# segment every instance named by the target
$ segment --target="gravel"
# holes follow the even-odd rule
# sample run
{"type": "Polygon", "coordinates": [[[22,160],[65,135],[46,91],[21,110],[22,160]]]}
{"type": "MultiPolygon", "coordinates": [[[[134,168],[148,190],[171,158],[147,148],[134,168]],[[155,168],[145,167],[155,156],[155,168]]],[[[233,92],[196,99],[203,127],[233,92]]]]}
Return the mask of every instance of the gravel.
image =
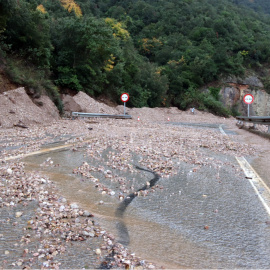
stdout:
{"type": "MultiPolygon", "coordinates": [[[[0,160],[1,164],[0,173],[0,212],[7,211],[14,214],[11,219],[8,215],[2,222],[8,222],[9,226],[14,227],[19,239],[11,239],[9,249],[1,250],[2,268],[58,268],[67,267],[65,255],[70,256],[70,243],[74,242],[78,247],[84,243],[89,243],[93,260],[89,267],[116,268],[130,268],[135,267],[149,269],[159,267],[152,263],[145,261],[138,257],[121,244],[116,242],[115,237],[95,223],[95,214],[83,209],[75,202],[71,202],[59,194],[54,184],[47,176],[35,171],[27,172],[21,158],[36,151],[44,151],[42,145],[57,147],[56,142],[60,142],[60,147],[67,147],[74,151],[82,150],[87,157],[97,161],[95,166],[86,162],[73,169],[73,173],[96,184],[97,192],[109,196],[114,196],[121,201],[137,189],[124,177],[117,172],[124,172],[131,174],[136,171],[135,165],[154,172],[165,179],[176,174],[180,163],[193,164],[193,173],[198,173],[203,166],[212,166],[218,172],[221,167],[229,166],[234,168],[235,164],[212,158],[207,155],[207,150],[233,156],[254,156],[259,154],[260,149],[243,143],[236,139],[235,135],[227,136],[221,133],[219,129],[207,128],[196,128],[189,126],[171,125],[176,122],[217,124],[217,126],[224,125],[228,128],[233,128],[236,122],[234,118],[225,119],[206,113],[195,111],[194,115],[189,111],[180,111],[176,108],[149,108],[133,109],[127,108],[127,112],[133,116],[132,120],[108,119],[64,120],[53,114],[40,116],[38,107],[34,110],[25,108],[24,116],[18,116],[19,108],[11,107],[16,113],[5,112],[6,116],[1,113],[0,144],[0,160]],[[12,127],[16,121],[21,121],[29,128],[12,127]],[[117,184],[117,188],[113,189],[107,186],[108,181],[117,184]],[[12,247],[18,247],[19,253],[12,253],[12,247]],[[6,117],[12,115],[18,118],[6,117]]],[[[109,112],[107,106],[85,98],[80,92],[75,99],[81,108],[91,102],[92,107],[99,106],[99,112],[109,112]]],[[[20,89],[0,96],[5,98],[0,105],[0,111],[5,110],[2,104],[6,102],[5,106],[9,106],[14,93],[25,97],[24,90],[20,89]]],[[[150,188],[140,191],[136,196],[151,196],[152,192],[158,191],[163,186],[156,185],[150,188]]],[[[48,158],[41,166],[58,167],[52,159],[48,158]]],[[[122,106],[111,108],[111,112],[121,112],[122,106]]],[[[32,101],[25,98],[25,105],[32,101]]],[[[0,229],[0,236],[4,233],[0,229]]]]}

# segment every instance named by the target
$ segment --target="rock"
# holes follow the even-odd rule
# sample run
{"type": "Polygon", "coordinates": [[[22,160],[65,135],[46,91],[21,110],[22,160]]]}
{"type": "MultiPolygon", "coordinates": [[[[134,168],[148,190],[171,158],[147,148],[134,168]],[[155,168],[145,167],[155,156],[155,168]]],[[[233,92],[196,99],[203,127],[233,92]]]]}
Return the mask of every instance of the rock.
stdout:
{"type": "Polygon", "coordinates": [[[82,235],[86,236],[90,236],[90,233],[86,231],[84,231],[83,230],[82,235]]]}
{"type": "Polygon", "coordinates": [[[262,88],[263,86],[262,82],[261,82],[257,76],[249,76],[247,77],[242,80],[242,84],[244,84],[255,87],[259,87],[262,88]]]}
{"type": "Polygon", "coordinates": [[[21,217],[23,214],[23,212],[16,212],[15,215],[17,218],[21,217]]]}
{"type": "Polygon", "coordinates": [[[3,253],[6,255],[9,255],[10,252],[7,250],[3,253]]]}
{"type": "Polygon", "coordinates": [[[60,213],[61,212],[65,211],[65,206],[63,205],[61,205],[59,209],[60,213]]]}
{"type": "Polygon", "coordinates": [[[83,216],[86,217],[91,217],[92,215],[90,212],[85,210],[83,213],[83,216]]]}
{"type": "Polygon", "coordinates": [[[63,100],[64,110],[64,111],[71,112],[69,113],[74,112],[82,112],[82,109],[80,105],[74,100],[72,96],[68,95],[63,95],[62,102],[63,100]]]}
{"type": "Polygon", "coordinates": [[[47,180],[43,178],[41,178],[40,181],[42,184],[46,184],[47,182],[47,180]]]}
{"type": "Polygon", "coordinates": [[[70,207],[73,209],[78,209],[79,207],[76,203],[72,203],[71,205],[70,203],[70,207]]]}
{"type": "Polygon", "coordinates": [[[101,253],[101,249],[97,248],[99,249],[96,249],[95,253],[97,254],[95,255],[100,255],[101,253]]]}
{"type": "Polygon", "coordinates": [[[13,172],[11,168],[8,168],[7,171],[7,172],[10,176],[13,172]]]}

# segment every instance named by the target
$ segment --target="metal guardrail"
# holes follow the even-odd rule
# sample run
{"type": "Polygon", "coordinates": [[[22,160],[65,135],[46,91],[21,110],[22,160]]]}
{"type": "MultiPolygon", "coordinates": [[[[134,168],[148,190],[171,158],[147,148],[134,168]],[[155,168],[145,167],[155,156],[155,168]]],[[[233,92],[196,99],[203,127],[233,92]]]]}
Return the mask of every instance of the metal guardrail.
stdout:
{"type": "Polygon", "coordinates": [[[255,116],[250,117],[244,116],[237,116],[236,119],[240,121],[253,123],[257,124],[270,125],[270,116],[263,116],[265,117],[255,116]]]}
{"type": "Polygon", "coordinates": [[[72,112],[72,119],[74,119],[76,117],[84,117],[101,118],[107,118],[124,119],[132,119],[132,116],[130,115],[114,115],[108,114],[92,113],[88,113],[76,112],[72,112]]]}
{"type": "Polygon", "coordinates": [[[242,122],[246,122],[253,123],[255,127],[256,124],[267,125],[268,125],[268,131],[266,132],[270,133],[270,116],[262,116],[264,117],[258,116],[254,116],[250,117],[246,116],[237,116],[236,119],[237,119],[239,123],[237,124],[240,124],[242,122]]]}

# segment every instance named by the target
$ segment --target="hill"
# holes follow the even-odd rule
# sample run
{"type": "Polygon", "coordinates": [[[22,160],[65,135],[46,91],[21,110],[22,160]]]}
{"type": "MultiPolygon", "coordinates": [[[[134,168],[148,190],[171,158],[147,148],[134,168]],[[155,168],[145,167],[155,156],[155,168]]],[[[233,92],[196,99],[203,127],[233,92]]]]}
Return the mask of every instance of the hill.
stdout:
{"type": "Polygon", "coordinates": [[[246,6],[255,10],[256,11],[262,12],[268,14],[270,14],[270,2],[267,0],[233,0],[233,4],[234,3],[240,6],[246,6]]]}
{"type": "Polygon", "coordinates": [[[182,110],[192,106],[226,116],[231,112],[223,107],[218,97],[219,86],[218,82],[221,77],[231,75],[242,76],[251,69],[261,72],[263,81],[268,82],[263,70],[270,57],[269,41],[270,37],[270,23],[269,16],[257,13],[248,8],[243,8],[241,1],[185,0],[154,0],[125,1],[105,0],[58,0],[20,0],[0,0],[1,14],[0,24],[1,42],[0,58],[7,74],[15,84],[24,86],[35,96],[46,91],[61,109],[60,93],[72,90],[74,94],[82,90],[93,97],[104,96],[118,102],[121,92],[129,92],[131,97],[129,105],[135,107],[176,106],[182,110]],[[207,93],[198,90],[209,83],[213,85],[207,93]]]}

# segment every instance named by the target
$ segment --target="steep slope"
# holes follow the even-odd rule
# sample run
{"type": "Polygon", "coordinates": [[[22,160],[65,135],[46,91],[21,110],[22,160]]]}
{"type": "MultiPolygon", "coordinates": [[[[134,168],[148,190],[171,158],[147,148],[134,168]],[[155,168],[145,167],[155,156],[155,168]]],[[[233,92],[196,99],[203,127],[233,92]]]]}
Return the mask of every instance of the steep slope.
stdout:
{"type": "Polygon", "coordinates": [[[39,92],[45,90],[55,92],[54,88],[45,81],[38,84],[38,78],[47,78],[62,90],[69,88],[76,92],[83,91],[94,97],[104,95],[119,103],[120,93],[128,91],[131,97],[129,105],[137,107],[148,106],[176,106],[184,110],[192,106],[224,115],[228,114],[216,97],[209,93],[200,93],[198,89],[227,75],[244,76],[247,69],[257,69],[270,60],[270,18],[238,5],[235,1],[227,0],[167,0],[136,0],[108,0],[34,0],[8,1],[0,0],[0,3],[4,16],[0,23],[1,39],[0,52],[25,59],[27,66],[32,66],[38,73],[34,82],[26,78],[30,76],[19,76],[14,72],[10,72],[20,84],[27,83],[27,87],[39,92]]]}

